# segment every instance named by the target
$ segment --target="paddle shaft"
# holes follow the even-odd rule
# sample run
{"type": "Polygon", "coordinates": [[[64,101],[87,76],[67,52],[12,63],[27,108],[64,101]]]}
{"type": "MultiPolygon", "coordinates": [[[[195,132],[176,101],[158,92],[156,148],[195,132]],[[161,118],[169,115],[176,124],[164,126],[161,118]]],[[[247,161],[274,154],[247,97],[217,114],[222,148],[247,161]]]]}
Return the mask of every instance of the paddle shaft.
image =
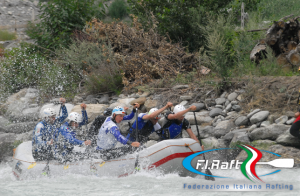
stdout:
{"type": "Polygon", "coordinates": [[[276,159],[274,160],[273,160],[269,162],[258,162],[255,164],[266,165],[270,165],[276,167],[288,168],[292,168],[294,164],[294,160],[292,159],[276,159]]]}
{"type": "MultiPolygon", "coordinates": [[[[199,131],[196,117],[195,112],[193,112],[194,116],[195,123],[196,125],[197,132],[198,136],[197,134],[198,138],[199,142],[200,142],[200,146],[202,146],[202,141],[201,143],[200,135],[199,131]]],[[[203,153],[203,158],[205,161],[205,156],[203,153]]]]}
{"type": "MultiPolygon", "coordinates": [[[[138,129],[138,108],[136,108],[136,141],[139,142],[138,129]]],[[[137,155],[135,165],[135,169],[137,169],[139,163],[138,159],[139,159],[138,149],[137,151],[137,155]]]]}

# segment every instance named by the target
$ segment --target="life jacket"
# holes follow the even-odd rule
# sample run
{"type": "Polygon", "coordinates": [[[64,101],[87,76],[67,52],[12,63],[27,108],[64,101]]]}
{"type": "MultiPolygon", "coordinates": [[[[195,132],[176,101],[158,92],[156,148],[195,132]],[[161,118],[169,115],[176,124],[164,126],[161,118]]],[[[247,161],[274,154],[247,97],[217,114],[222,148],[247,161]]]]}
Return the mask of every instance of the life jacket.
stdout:
{"type": "Polygon", "coordinates": [[[110,149],[114,148],[118,141],[117,140],[114,135],[109,132],[110,129],[114,126],[118,126],[117,124],[113,122],[111,117],[107,117],[105,121],[102,125],[97,136],[97,149],[110,149]]]}
{"type": "Polygon", "coordinates": [[[97,142],[97,136],[99,132],[99,130],[107,117],[103,116],[104,115],[101,115],[97,116],[88,130],[87,135],[87,139],[91,140],[92,142],[92,146],[96,146],[97,142]]]}
{"type": "Polygon", "coordinates": [[[163,127],[163,128],[156,132],[161,136],[161,137],[163,140],[166,139],[173,139],[182,138],[182,131],[183,121],[179,124],[177,124],[175,120],[168,120],[168,121],[163,127]]]}

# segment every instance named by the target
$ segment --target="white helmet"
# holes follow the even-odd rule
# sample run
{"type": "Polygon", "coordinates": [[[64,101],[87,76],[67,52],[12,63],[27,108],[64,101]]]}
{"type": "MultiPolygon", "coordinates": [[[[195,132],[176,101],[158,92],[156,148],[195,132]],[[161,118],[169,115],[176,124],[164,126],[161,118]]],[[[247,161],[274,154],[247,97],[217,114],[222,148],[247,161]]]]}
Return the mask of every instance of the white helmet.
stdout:
{"type": "Polygon", "coordinates": [[[82,122],[82,116],[80,115],[76,112],[73,112],[69,114],[68,119],[69,121],[73,121],[78,123],[82,122]]]}
{"type": "MultiPolygon", "coordinates": [[[[149,110],[151,111],[148,112],[148,116],[149,115],[154,112],[158,110],[157,108],[153,108],[149,110]]],[[[161,118],[161,114],[157,114],[159,115],[154,118],[161,118]]]]}
{"type": "Polygon", "coordinates": [[[114,108],[112,112],[112,117],[115,113],[116,115],[120,114],[124,114],[125,116],[125,111],[123,107],[119,106],[118,106],[114,108]]]}
{"type": "Polygon", "coordinates": [[[56,115],[56,111],[52,108],[47,108],[43,110],[43,117],[45,118],[46,117],[55,116],[56,115]]]}
{"type": "MultiPolygon", "coordinates": [[[[174,108],[173,112],[176,114],[177,113],[182,111],[186,109],[183,105],[176,105],[174,108]]],[[[184,115],[183,114],[183,116],[184,116],[184,115]]]]}

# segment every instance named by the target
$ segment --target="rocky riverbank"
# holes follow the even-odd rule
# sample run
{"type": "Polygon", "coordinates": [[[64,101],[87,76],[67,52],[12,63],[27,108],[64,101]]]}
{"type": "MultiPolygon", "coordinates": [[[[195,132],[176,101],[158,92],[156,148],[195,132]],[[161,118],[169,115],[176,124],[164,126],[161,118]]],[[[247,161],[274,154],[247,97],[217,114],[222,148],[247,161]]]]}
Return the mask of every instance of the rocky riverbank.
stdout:
{"type": "MultiPolygon", "coordinates": [[[[290,111],[280,116],[272,114],[268,111],[257,108],[247,113],[243,110],[242,105],[245,93],[244,89],[233,90],[229,92],[225,92],[217,98],[213,99],[194,99],[199,92],[193,90],[194,94],[191,94],[188,90],[190,85],[178,85],[171,88],[178,92],[184,92],[179,97],[180,102],[174,102],[174,104],[180,104],[185,106],[196,105],[197,107],[196,115],[202,141],[207,149],[226,147],[233,147],[237,144],[249,144],[260,149],[272,151],[286,157],[294,158],[296,165],[300,164],[300,159],[297,158],[300,153],[300,140],[289,134],[289,129],[294,119],[294,112],[290,111]]],[[[34,127],[41,117],[41,111],[47,107],[54,107],[59,112],[58,98],[46,101],[48,103],[43,103],[38,90],[33,88],[21,89],[18,93],[10,96],[5,103],[1,105],[1,109],[2,115],[0,119],[0,161],[9,161],[12,155],[12,149],[22,142],[31,140],[34,127]]],[[[92,95],[77,94],[73,100],[66,104],[69,113],[75,111],[80,113],[80,108],[79,104],[83,102],[87,104],[87,111],[90,123],[108,107],[112,108],[119,105],[125,107],[129,107],[127,112],[131,112],[132,107],[132,103],[139,102],[141,106],[140,112],[147,112],[153,107],[160,107],[164,105],[166,101],[161,93],[154,93],[139,91],[139,93],[135,93],[128,95],[122,94],[118,96],[112,93],[92,95]]],[[[225,155],[215,154],[211,154],[207,158],[232,159],[238,157],[242,160],[244,151],[239,155],[240,151],[236,150],[225,155]]],[[[193,114],[194,113],[190,112],[185,117],[190,122],[193,133],[197,136],[197,131],[193,114]]],[[[122,135],[126,135],[129,127],[127,121],[120,125],[122,135]]],[[[151,141],[147,145],[155,144],[158,137],[154,132],[150,137],[151,141]]],[[[78,135],[79,139],[85,139],[85,125],[78,135]]],[[[165,120],[163,117],[158,123],[163,124],[165,120]]],[[[184,130],[183,137],[188,137],[188,135],[184,130]]],[[[265,156],[264,159],[271,159],[271,156],[265,156]]]]}

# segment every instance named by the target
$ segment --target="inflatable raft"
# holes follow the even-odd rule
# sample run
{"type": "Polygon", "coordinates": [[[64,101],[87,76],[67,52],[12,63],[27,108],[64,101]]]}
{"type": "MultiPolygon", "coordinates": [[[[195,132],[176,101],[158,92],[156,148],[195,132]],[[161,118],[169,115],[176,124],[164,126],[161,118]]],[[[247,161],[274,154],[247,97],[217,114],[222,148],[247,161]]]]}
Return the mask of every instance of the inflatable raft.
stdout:
{"type": "MultiPolygon", "coordinates": [[[[86,175],[108,176],[121,177],[126,176],[135,172],[135,164],[138,152],[138,157],[141,169],[150,170],[156,169],[157,170],[164,174],[173,173],[177,173],[182,176],[195,176],[196,174],[190,172],[183,167],[182,164],[183,159],[192,154],[201,151],[200,144],[189,138],[184,138],[182,139],[164,140],[140,151],[119,158],[106,161],[95,159],[87,159],[76,162],[66,163],[68,164],[62,164],[55,160],[49,161],[49,172],[51,176],[65,175],[66,173],[70,173],[86,175]]],[[[16,178],[20,180],[28,178],[34,178],[43,175],[43,171],[47,165],[47,161],[35,161],[32,155],[32,144],[30,141],[20,144],[14,151],[12,166],[12,171],[16,178]]],[[[191,165],[196,165],[197,161],[203,158],[198,156],[192,161],[191,165]]]]}

